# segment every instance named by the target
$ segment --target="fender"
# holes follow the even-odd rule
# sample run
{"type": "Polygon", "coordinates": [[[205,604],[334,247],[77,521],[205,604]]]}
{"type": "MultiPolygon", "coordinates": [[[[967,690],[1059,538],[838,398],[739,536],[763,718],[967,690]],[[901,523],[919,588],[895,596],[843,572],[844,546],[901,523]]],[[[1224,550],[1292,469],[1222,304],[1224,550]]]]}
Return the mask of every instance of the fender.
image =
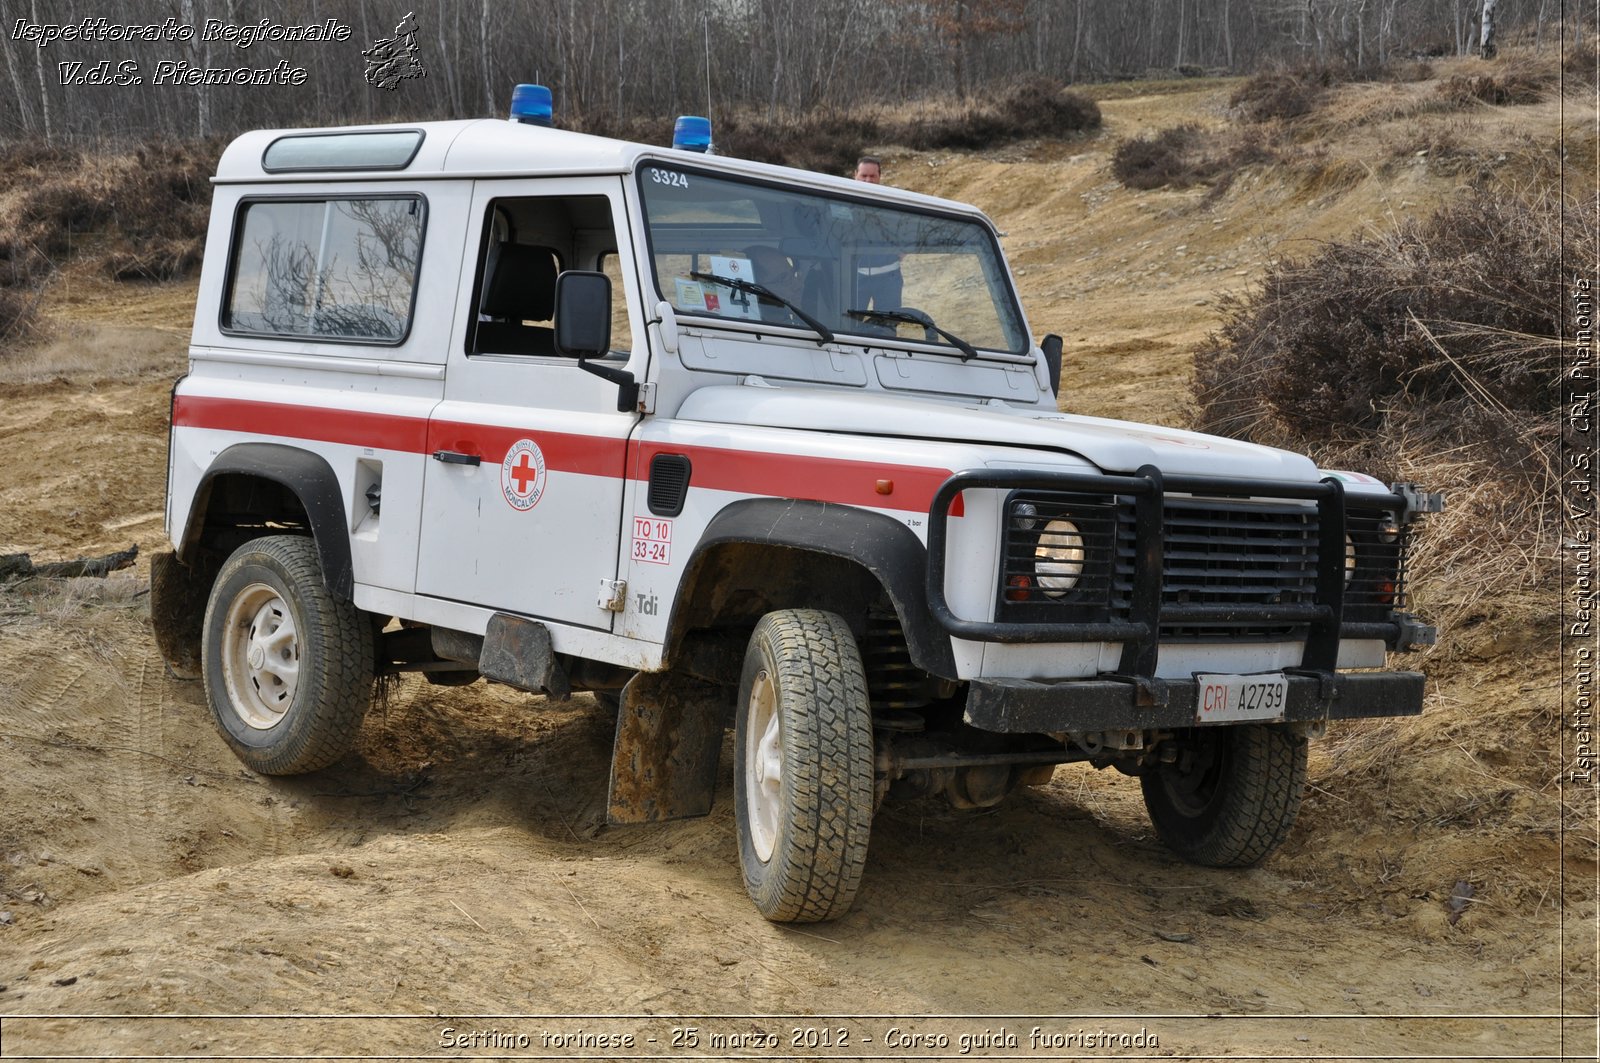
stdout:
{"type": "Polygon", "coordinates": [[[211,490],[217,477],[233,474],[250,476],[278,483],[298,499],[305,512],[318,551],[326,588],[337,598],[348,601],[353,595],[353,569],[345,509],[337,476],[325,459],[313,452],[280,444],[251,442],[234,445],[221,452],[206,471],[197,490],[178,555],[185,562],[199,540],[207,512],[211,490]]]}
{"type": "Polygon", "coordinates": [[[873,575],[886,592],[902,626],[913,664],[922,670],[947,679],[958,679],[950,640],[935,623],[927,606],[927,548],[907,526],[885,515],[840,504],[815,501],[760,498],[733,502],[717,513],[704,530],[685,570],[668,628],[667,646],[677,648],[690,623],[680,608],[685,598],[681,588],[693,587],[710,551],[721,544],[748,543],[798,548],[857,562],[873,575]]]}

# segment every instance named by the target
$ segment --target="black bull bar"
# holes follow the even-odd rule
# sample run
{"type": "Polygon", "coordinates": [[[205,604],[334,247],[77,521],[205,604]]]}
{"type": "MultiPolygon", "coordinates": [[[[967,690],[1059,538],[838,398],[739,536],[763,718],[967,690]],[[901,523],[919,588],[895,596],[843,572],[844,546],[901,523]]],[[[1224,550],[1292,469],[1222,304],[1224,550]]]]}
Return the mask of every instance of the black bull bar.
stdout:
{"type": "MultiPolygon", "coordinates": [[[[1342,482],[1331,478],[1310,482],[1194,476],[1167,477],[1150,465],[1131,476],[1021,470],[970,470],[954,473],[934,495],[929,510],[927,600],[932,619],[949,635],[966,640],[1003,643],[1121,642],[1121,661],[1115,674],[1055,682],[1014,679],[978,679],[969,683],[965,721],[984,730],[1008,732],[1174,728],[1194,725],[1197,683],[1192,679],[1156,678],[1161,624],[1201,623],[1244,615],[1264,621],[1306,624],[1307,636],[1300,666],[1283,670],[1288,682],[1285,722],[1420,714],[1424,690],[1422,674],[1411,672],[1336,672],[1340,639],[1380,639],[1392,647],[1407,636],[1401,614],[1384,623],[1344,622],[1345,495],[1342,482]],[[964,490],[985,488],[1084,492],[1133,497],[1135,518],[1135,554],[1128,616],[1108,621],[1030,623],[970,620],[955,615],[945,596],[950,505],[964,490]],[[1318,554],[1314,601],[1307,603],[1244,607],[1163,603],[1163,501],[1168,491],[1210,498],[1260,498],[1305,500],[1317,504],[1318,554]]],[[[1410,502],[1393,491],[1386,495],[1362,494],[1362,503],[1406,514],[1410,502]]]]}

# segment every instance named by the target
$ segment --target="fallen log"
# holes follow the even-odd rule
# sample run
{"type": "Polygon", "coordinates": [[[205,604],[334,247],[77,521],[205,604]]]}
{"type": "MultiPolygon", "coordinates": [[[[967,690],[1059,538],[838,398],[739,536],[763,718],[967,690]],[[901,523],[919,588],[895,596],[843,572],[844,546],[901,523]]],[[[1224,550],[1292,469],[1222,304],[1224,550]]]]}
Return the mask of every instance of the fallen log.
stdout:
{"type": "Polygon", "coordinates": [[[127,549],[98,557],[35,564],[27,553],[0,555],[0,579],[11,580],[35,577],[59,578],[76,577],[103,577],[114,571],[132,566],[138,556],[138,548],[135,544],[127,549]]]}

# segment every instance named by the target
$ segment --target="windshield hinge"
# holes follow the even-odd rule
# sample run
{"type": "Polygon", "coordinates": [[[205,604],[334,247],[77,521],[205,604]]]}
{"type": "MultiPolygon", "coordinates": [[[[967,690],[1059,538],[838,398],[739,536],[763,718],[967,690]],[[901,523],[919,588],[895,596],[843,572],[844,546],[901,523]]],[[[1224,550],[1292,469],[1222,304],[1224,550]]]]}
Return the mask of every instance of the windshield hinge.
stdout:
{"type": "Polygon", "coordinates": [[[640,414],[651,414],[655,412],[656,383],[651,382],[638,384],[638,389],[636,411],[640,414]]]}

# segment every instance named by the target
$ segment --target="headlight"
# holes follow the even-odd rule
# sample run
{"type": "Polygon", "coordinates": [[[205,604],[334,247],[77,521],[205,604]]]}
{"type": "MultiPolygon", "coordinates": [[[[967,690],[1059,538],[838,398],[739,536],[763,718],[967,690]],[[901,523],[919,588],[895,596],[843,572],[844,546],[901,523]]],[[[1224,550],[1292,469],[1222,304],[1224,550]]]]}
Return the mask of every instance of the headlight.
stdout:
{"type": "Polygon", "coordinates": [[[1344,582],[1348,585],[1356,569],[1356,548],[1353,538],[1347,534],[1345,538],[1345,549],[1344,582]]]}
{"type": "Polygon", "coordinates": [[[1070,521],[1057,519],[1046,524],[1035,550],[1035,572],[1039,589],[1051,597],[1061,598],[1075,587],[1083,573],[1085,558],[1084,540],[1078,527],[1070,521]]]}

